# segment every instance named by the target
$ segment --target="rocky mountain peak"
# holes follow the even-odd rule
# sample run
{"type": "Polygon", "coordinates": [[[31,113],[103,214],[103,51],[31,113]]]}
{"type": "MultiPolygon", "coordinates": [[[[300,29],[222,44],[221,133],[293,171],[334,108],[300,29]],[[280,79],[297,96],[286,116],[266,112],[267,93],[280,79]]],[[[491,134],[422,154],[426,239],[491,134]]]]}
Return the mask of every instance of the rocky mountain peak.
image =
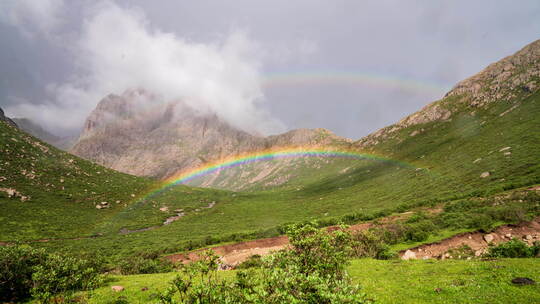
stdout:
{"type": "MultiPolygon", "coordinates": [[[[434,121],[448,121],[457,109],[457,104],[464,104],[473,111],[479,107],[485,107],[494,102],[502,102],[513,103],[511,110],[519,105],[519,100],[532,94],[540,89],[540,39],[523,48],[514,54],[490,65],[480,72],[460,82],[440,100],[430,103],[419,111],[404,118],[395,124],[381,129],[359,140],[355,144],[362,148],[369,148],[388,138],[394,138],[399,131],[405,128],[434,121]]],[[[414,136],[423,130],[410,132],[410,136],[414,136]]]]}
{"type": "Polygon", "coordinates": [[[140,90],[129,90],[120,95],[109,95],[102,99],[86,121],[84,130],[79,140],[71,151],[77,155],[97,162],[108,167],[131,174],[156,177],[160,178],[169,176],[183,169],[197,166],[206,162],[232,155],[284,146],[326,145],[347,141],[324,129],[304,129],[294,130],[283,134],[266,137],[254,135],[235,128],[221,119],[214,113],[201,112],[188,106],[180,101],[164,102],[148,92],[140,90]]]}
{"type": "Polygon", "coordinates": [[[509,101],[521,94],[529,94],[537,90],[540,86],[540,40],[536,40],[523,48],[514,54],[490,65],[479,73],[458,83],[446,96],[453,96],[466,94],[469,95],[469,102],[475,106],[481,106],[494,101],[509,101]]]}

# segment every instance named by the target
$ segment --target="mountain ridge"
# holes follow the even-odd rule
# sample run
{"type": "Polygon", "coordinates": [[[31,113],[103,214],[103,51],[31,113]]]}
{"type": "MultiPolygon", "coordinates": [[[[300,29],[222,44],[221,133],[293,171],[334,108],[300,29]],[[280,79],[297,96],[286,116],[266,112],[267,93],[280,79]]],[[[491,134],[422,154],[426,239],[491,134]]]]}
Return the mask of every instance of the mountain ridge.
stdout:
{"type": "Polygon", "coordinates": [[[78,141],[70,151],[74,154],[119,171],[140,176],[148,176],[158,178],[165,178],[179,171],[199,166],[211,161],[234,155],[282,147],[345,145],[349,144],[351,140],[340,137],[325,129],[295,129],[279,135],[266,136],[254,135],[233,127],[213,113],[202,113],[178,101],[172,102],[163,102],[144,90],[126,90],[122,95],[109,95],[100,101],[87,119],[82,133],[78,141]]]}

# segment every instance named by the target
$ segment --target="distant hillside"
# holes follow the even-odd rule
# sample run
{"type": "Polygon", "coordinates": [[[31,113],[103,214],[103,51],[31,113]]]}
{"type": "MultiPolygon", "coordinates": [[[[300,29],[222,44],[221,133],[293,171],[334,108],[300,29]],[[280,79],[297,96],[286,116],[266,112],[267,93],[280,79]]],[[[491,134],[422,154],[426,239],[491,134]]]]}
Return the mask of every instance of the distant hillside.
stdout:
{"type": "Polygon", "coordinates": [[[63,150],[69,150],[73,145],[76,140],[76,137],[60,137],[53,134],[46,130],[42,127],[29,119],[25,118],[13,118],[13,120],[17,125],[21,129],[26,132],[56,147],[63,150]]]}
{"type": "MultiPolygon", "coordinates": [[[[265,137],[255,135],[236,129],[213,114],[198,112],[179,102],[163,103],[144,90],[130,90],[120,95],[110,95],[103,99],[87,119],[84,130],[71,152],[77,155],[122,172],[149,177],[164,178],[184,169],[196,167],[211,161],[232,155],[278,147],[348,145],[349,141],[323,129],[306,129],[294,130],[280,135],[265,137]]],[[[256,186],[273,186],[285,183],[295,174],[293,168],[299,164],[295,161],[277,161],[271,163],[259,164],[237,171],[216,174],[193,182],[194,185],[209,187],[240,190],[256,186]],[[246,170],[252,172],[246,175],[246,170]],[[288,175],[282,174],[289,171],[288,175]]],[[[302,164],[302,167],[316,169],[329,163],[316,160],[302,164]]]]}

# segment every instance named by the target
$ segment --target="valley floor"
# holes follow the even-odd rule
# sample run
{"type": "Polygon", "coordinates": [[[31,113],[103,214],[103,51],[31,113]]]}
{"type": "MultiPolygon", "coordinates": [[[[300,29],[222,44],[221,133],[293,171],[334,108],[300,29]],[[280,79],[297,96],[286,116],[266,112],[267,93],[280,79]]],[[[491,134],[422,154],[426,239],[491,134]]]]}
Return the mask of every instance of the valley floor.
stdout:
{"type": "MultiPolygon", "coordinates": [[[[504,259],[482,260],[423,260],[409,261],[393,260],[385,261],[369,259],[354,259],[349,267],[349,272],[354,281],[360,284],[369,297],[376,299],[378,303],[540,303],[540,284],[521,286],[512,284],[511,280],[517,277],[526,277],[540,282],[540,259],[504,259]]],[[[89,303],[109,303],[121,297],[130,303],[141,303],[156,302],[155,295],[166,288],[169,282],[175,277],[176,273],[122,276],[112,276],[107,285],[87,295],[90,296],[89,303]],[[110,287],[114,285],[121,285],[126,289],[121,292],[113,292],[110,287]]],[[[223,271],[219,273],[225,277],[233,276],[235,271],[223,271]]]]}

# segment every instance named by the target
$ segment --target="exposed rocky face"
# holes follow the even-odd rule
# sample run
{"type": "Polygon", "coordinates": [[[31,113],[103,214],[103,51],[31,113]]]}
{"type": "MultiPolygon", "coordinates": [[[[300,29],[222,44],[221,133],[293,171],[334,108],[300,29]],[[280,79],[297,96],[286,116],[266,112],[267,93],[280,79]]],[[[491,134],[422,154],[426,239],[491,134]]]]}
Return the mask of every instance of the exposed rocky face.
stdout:
{"type": "Polygon", "coordinates": [[[161,178],[170,176],[182,169],[195,167],[207,162],[228,156],[280,146],[322,145],[347,141],[326,130],[320,129],[311,130],[305,129],[295,130],[280,135],[265,137],[254,135],[234,128],[214,114],[199,112],[180,102],[162,102],[156,97],[143,90],[129,90],[120,95],[109,95],[101,101],[87,119],[83,132],[71,152],[77,155],[122,172],[142,176],[161,178]]]}
{"type": "Polygon", "coordinates": [[[5,116],[4,112],[0,107],[0,121],[3,121],[15,127],[17,127],[17,124],[12,120],[9,117],[5,116]]]}
{"type": "Polygon", "coordinates": [[[529,95],[540,88],[540,40],[537,40],[514,54],[490,65],[479,73],[458,83],[446,96],[457,96],[465,94],[469,97],[467,101],[474,106],[482,106],[488,103],[498,101],[510,101],[520,95],[529,95]]]}
{"type": "MultiPolygon", "coordinates": [[[[389,138],[394,138],[399,131],[405,128],[434,121],[445,121],[451,119],[452,114],[459,106],[464,104],[471,112],[478,107],[485,107],[496,102],[504,102],[511,103],[512,107],[507,111],[513,110],[520,105],[518,101],[532,94],[540,89],[540,40],[537,40],[514,54],[488,66],[479,73],[460,82],[440,100],[427,105],[419,111],[406,117],[397,123],[379,130],[355,142],[359,148],[372,148],[383,140],[389,138]]],[[[411,132],[410,136],[414,136],[423,130],[411,132]]]]}

